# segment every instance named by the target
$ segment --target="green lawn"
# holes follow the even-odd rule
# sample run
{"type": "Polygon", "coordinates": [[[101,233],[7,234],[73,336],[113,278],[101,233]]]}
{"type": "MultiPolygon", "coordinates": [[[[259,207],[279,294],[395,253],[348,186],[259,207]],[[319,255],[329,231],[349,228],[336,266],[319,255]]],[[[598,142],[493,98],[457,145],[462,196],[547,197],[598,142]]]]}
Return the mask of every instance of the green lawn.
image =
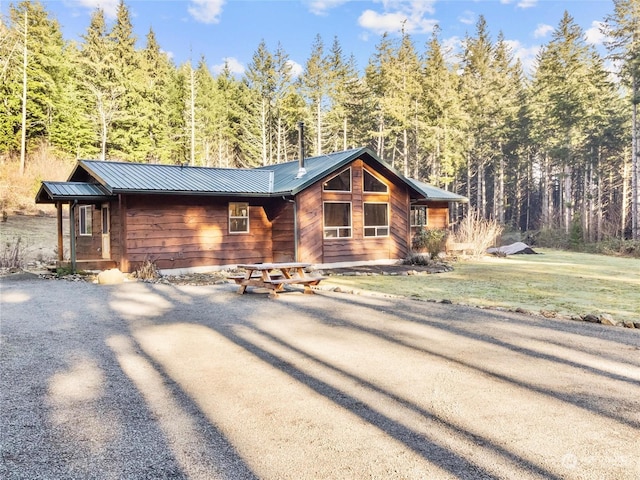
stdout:
{"type": "Polygon", "coordinates": [[[453,302],[486,307],[522,308],[532,312],[553,311],[560,315],[583,315],[589,313],[609,313],[617,320],[640,321],[640,259],[624,258],[542,249],[535,249],[540,255],[515,255],[503,258],[489,256],[473,260],[465,260],[455,263],[453,272],[421,276],[381,276],[331,277],[330,282],[345,287],[368,290],[429,300],[449,300],[453,302]]]}

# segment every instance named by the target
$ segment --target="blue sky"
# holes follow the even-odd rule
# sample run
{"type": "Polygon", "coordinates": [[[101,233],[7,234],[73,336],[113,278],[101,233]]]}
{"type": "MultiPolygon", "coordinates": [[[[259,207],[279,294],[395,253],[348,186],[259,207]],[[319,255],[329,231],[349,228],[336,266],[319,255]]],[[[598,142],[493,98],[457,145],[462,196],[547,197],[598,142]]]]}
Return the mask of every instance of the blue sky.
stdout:
{"type": "MultiPolygon", "coordinates": [[[[371,1],[349,0],[127,0],[125,4],[129,7],[139,46],[144,46],[146,33],[152,28],[162,49],[170,54],[177,65],[192,58],[195,63],[203,55],[214,73],[227,61],[235,73],[242,74],[262,39],[272,53],[281,44],[299,72],[311,53],[315,36],[320,34],[328,50],[336,35],[346,55],[354,54],[361,69],[365,67],[384,31],[397,36],[403,24],[412,37],[417,50],[422,53],[436,23],[441,27],[441,39],[455,54],[466,34],[474,35],[478,16],[484,15],[493,41],[502,30],[514,53],[529,68],[540,46],[548,42],[566,9],[586,33],[588,41],[601,48],[603,40],[597,25],[613,10],[612,0],[385,0],[371,1]]],[[[40,0],[60,23],[66,39],[77,40],[86,32],[91,14],[98,6],[104,9],[108,20],[114,20],[119,0],[40,0]]],[[[9,2],[0,0],[0,5],[4,14],[9,2]]]]}

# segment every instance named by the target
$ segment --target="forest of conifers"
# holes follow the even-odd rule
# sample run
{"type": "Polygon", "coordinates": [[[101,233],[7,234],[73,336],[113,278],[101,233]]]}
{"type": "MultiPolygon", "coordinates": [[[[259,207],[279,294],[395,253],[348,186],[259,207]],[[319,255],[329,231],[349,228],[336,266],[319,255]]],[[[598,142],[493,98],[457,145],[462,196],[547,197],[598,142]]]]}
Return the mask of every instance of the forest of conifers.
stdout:
{"type": "Polygon", "coordinates": [[[337,36],[328,45],[317,35],[300,76],[294,78],[287,52],[279,44],[272,50],[262,41],[241,79],[226,69],[214,76],[204,58],[177,66],[164,52],[150,29],[145,39],[135,39],[128,7],[121,1],[115,22],[107,23],[102,10],[95,10],[80,42],[64,41],[60,26],[39,2],[22,2],[11,6],[0,26],[0,160],[13,161],[22,172],[29,160],[29,152],[45,147],[49,155],[65,158],[84,158],[226,167],[249,167],[295,160],[298,154],[297,122],[305,121],[307,155],[311,156],[366,145],[402,173],[469,197],[470,206],[484,216],[519,230],[555,228],[567,231],[577,224],[587,241],[623,236],[638,238],[638,123],[635,115],[640,67],[640,0],[614,0],[605,25],[609,48],[606,56],[590,45],[568,11],[559,19],[550,41],[539,52],[532,72],[525,72],[500,33],[494,38],[482,16],[465,40],[463,50],[455,56],[446,51],[436,29],[426,45],[416,45],[408,33],[382,35],[367,65],[357,66],[353,56],[343,51],[337,36]]]}

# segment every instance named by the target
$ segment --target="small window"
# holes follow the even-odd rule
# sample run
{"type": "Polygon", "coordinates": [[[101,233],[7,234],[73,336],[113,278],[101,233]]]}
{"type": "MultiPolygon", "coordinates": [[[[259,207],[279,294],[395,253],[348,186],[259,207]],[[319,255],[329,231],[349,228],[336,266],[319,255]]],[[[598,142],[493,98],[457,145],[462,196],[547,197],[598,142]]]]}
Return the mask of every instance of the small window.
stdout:
{"type": "Polygon", "coordinates": [[[347,192],[351,192],[351,169],[347,168],[337,175],[331,178],[324,183],[323,188],[324,191],[332,191],[347,192]]]}
{"type": "Polygon", "coordinates": [[[245,233],[249,232],[249,204],[242,202],[231,202],[229,205],[229,233],[245,233]]]}
{"type": "Polygon", "coordinates": [[[79,234],[83,236],[88,236],[92,235],[92,205],[79,206],[79,234]]]}
{"type": "Polygon", "coordinates": [[[388,203],[364,203],[364,237],[372,237],[389,236],[389,226],[388,203]]]}
{"type": "Polygon", "coordinates": [[[351,217],[351,203],[331,202],[324,202],[324,238],[348,238],[352,236],[351,217]]]}
{"type": "Polygon", "coordinates": [[[104,235],[109,234],[110,229],[109,214],[109,209],[108,205],[103,205],[101,209],[102,225],[102,234],[104,235]]]}
{"type": "Polygon", "coordinates": [[[372,174],[365,169],[364,170],[364,176],[363,181],[364,183],[363,188],[364,192],[373,193],[388,193],[388,189],[387,185],[377,178],[372,174]]]}
{"type": "Polygon", "coordinates": [[[412,206],[411,208],[410,217],[411,227],[422,227],[427,225],[427,219],[428,221],[427,212],[427,206],[412,206]]]}

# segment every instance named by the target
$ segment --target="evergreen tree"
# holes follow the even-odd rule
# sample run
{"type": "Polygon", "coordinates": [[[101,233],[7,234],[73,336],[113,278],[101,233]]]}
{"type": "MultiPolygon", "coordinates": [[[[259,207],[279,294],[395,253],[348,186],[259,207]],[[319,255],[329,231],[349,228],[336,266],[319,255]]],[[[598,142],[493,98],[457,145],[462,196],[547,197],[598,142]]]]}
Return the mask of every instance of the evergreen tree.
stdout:
{"type": "Polygon", "coordinates": [[[605,31],[609,40],[607,46],[613,59],[620,65],[620,73],[630,91],[631,109],[631,195],[631,235],[633,239],[640,239],[640,119],[638,109],[640,102],[640,0],[614,0],[614,12],[606,18],[605,31]]]}
{"type": "Polygon", "coordinates": [[[463,151],[465,122],[462,110],[458,84],[458,76],[446,62],[438,36],[439,31],[436,27],[427,46],[422,79],[421,121],[418,139],[418,148],[424,160],[421,164],[418,176],[437,186],[442,186],[446,188],[453,182],[455,174],[460,167],[464,159],[463,151]]]}
{"type": "Polygon", "coordinates": [[[485,19],[481,16],[476,25],[476,36],[472,38],[467,38],[462,63],[461,89],[466,112],[469,118],[468,129],[467,162],[466,173],[467,195],[482,215],[487,215],[487,187],[486,168],[492,161],[495,153],[493,136],[497,122],[493,115],[493,111],[496,104],[496,92],[493,88],[496,75],[493,69],[493,46],[490,39],[485,19]],[[475,177],[475,190],[472,182],[475,177]]]}
{"type": "Polygon", "coordinates": [[[175,68],[165,53],[161,51],[156,39],[154,31],[150,29],[146,39],[146,45],[141,54],[140,63],[140,84],[138,88],[140,92],[140,107],[137,113],[137,124],[140,132],[137,157],[145,161],[155,163],[169,163],[171,159],[171,131],[170,108],[167,108],[170,102],[170,91],[173,72],[175,68]]]}
{"type": "Polygon", "coordinates": [[[257,112],[258,116],[258,120],[261,164],[266,165],[273,163],[271,154],[272,150],[273,122],[272,124],[273,111],[272,111],[275,101],[276,75],[274,60],[272,55],[268,50],[266,44],[263,39],[259,45],[257,50],[252,57],[252,62],[247,66],[246,77],[248,85],[254,93],[258,104],[257,112]]]}
{"type": "Polygon", "coordinates": [[[124,116],[122,111],[125,88],[118,80],[117,68],[113,43],[108,40],[103,10],[97,9],[92,15],[87,32],[83,37],[83,42],[79,56],[80,68],[80,81],[82,88],[82,94],[87,105],[86,114],[94,126],[96,137],[95,143],[98,149],[101,161],[106,159],[111,135],[111,129],[114,122],[124,116]]]}
{"type": "Polygon", "coordinates": [[[142,101],[142,95],[141,86],[147,81],[141,74],[139,54],[135,47],[136,41],[134,34],[129,11],[123,0],[120,0],[115,23],[107,38],[111,45],[115,81],[121,90],[120,103],[120,111],[113,121],[111,138],[113,154],[123,159],[142,161],[146,159],[144,149],[139,147],[145,140],[146,133],[143,126],[139,120],[142,101]]]}
{"type": "Polygon", "coordinates": [[[322,155],[325,136],[324,128],[325,126],[325,115],[328,109],[328,94],[331,83],[331,75],[328,66],[328,61],[324,51],[324,44],[320,35],[317,35],[312,46],[312,52],[306,63],[305,70],[300,80],[300,90],[301,94],[307,103],[309,111],[309,116],[312,120],[309,130],[313,133],[315,138],[314,144],[314,155],[322,155]]]}

